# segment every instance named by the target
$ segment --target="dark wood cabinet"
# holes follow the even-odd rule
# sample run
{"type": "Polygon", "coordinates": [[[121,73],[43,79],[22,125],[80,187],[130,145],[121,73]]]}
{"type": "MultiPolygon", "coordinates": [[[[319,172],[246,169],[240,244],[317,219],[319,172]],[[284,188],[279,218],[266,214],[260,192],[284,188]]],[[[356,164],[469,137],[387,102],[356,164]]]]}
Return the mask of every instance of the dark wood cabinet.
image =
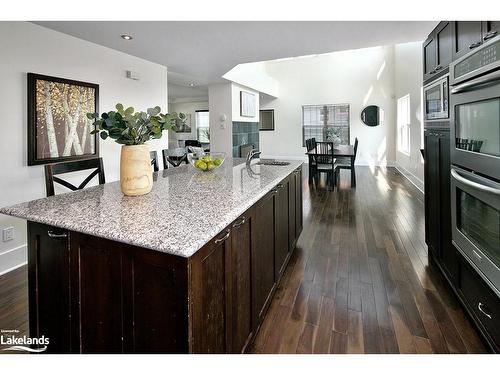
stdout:
{"type": "Polygon", "coordinates": [[[240,353],[245,350],[262,321],[287,262],[302,226],[301,182],[295,181],[301,174],[293,173],[199,250],[187,258],[32,222],[28,223],[29,294],[30,334],[34,337],[49,337],[48,353],[240,353]],[[290,238],[291,228],[294,237],[290,238]]]}
{"type": "Polygon", "coordinates": [[[226,353],[226,343],[227,339],[226,322],[227,315],[226,292],[228,285],[226,277],[230,262],[231,240],[231,235],[229,227],[228,229],[197,252],[191,263],[191,287],[190,309],[192,313],[192,352],[197,353],[226,353]]]}
{"type": "Polygon", "coordinates": [[[251,238],[252,228],[254,224],[254,218],[250,210],[232,224],[231,245],[230,258],[229,265],[230,269],[227,302],[230,309],[228,316],[229,342],[228,348],[230,353],[241,353],[245,348],[253,332],[252,317],[251,257],[252,249],[252,242],[251,238]]]}
{"type": "Polygon", "coordinates": [[[254,230],[252,232],[252,296],[253,324],[255,329],[262,319],[268,306],[269,301],[275,285],[275,259],[274,252],[275,244],[274,240],[275,236],[275,227],[274,223],[275,205],[274,193],[270,192],[255,205],[254,214],[254,230]]]}
{"type": "Polygon", "coordinates": [[[476,325],[481,332],[487,339],[487,341],[494,352],[500,352],[500,299],[483,280],[466,260],[460,254],[458,263],[459,269],[459,275],[456,286],[457,294],[464,304],[467,310],[472,317],[476,325]]]}
{"type": "Polygon", "coordinates": [[[295,240],[297,240],[303,228],[303,219],[302,186],[302,171],[301,167],[294,172],[295,182],[295,203],[296,207],[295,212],[296,217],[295,222],[296,229],[295,232],[295,240]]]}
{"type": "Polygon", "coordinates": [[[289,254],[289,237],[288,233],[289,227],[289,179],[287,178],[277,185],[275,192],[275,267],[274,276],[276,282],[281,276],[289,254]]]}
{"type": "Polygon", "coordinates": [[[451,221],[450,161],[450,134],[448,129],[442,130],[426,130],[424,134],[425,160],[424,173],[425,195],[425,239],[431,254],[441,267],[450,281],[455,281],[457,271],[456,258],[456,251],[452,244],[451,221]]]}
{"type": "Polygon", "coordinates": [[[439,134],[434,131],[426,130],[424,134],[425,166],[424,164],[425,214],[425,240],[428,246],[429,251],[436,257],[438,256],[439,246],[439,233],[440,229],[439,216],[439,164],[439,134]]]}
{"type": "Polygon", "coordinates": [[[488,40],[500,34],[500,21],[483,21],[482,24],[482,32],[483,42],[488,40]]]}
{"type": "Polygon", "coordinates": [[[451,22],[447,21],[442,21],[437,27],[435,31],[436,49],[436,65],[435,69],[437,73],[441,70],[445,69],[452,61],[452,47],[453,43],[452,36],[452,27],[451,22]]]}
{"type": "Polygon", "coordinates": [[[452,36],[453,40],[452,53],[453,61],[454,61],[467,53],[471,50],[481,45],[482,41],[482,21],[452,21],[452,36]]]}
{"type": "Polygon", "coordinates": [[[437,64],[437,60],[436,43],[435,34],[433,33],[423,42],[423,71],[424,81],[431,79],[435,75],[435,71],[437,64]]]}
{"type": "Polygon", "coordinates": [[[69,244],[70,232],[41,224],[31,223],[28,227],[28,244],[29,302],[30,337],[40,337],[44,336],[50,339],[47,352],[52,353],[70,352],[71,346],[70,297],[70,248],[69,244]]]}

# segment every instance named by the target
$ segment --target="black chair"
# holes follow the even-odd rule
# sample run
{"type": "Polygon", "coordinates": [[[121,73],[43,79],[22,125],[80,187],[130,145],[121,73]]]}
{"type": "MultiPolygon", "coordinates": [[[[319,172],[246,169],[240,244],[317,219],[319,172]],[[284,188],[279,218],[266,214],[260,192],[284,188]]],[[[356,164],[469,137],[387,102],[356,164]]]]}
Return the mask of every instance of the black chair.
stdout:
{"type": "Polygon", "coordinates": [[[159,170],[159,165],[158,160],[157,151],[150,151],[150,155],[151,163],[154,172],[158,172],[159,170]]]}
{"type": "Polygon", "coordinates": [[[358,143],[359,143],[357,138],[355,138],[354,149],[354,156],[353,158],[343,157],[341,158],[337,158],[336,163],[336,179],[338,180],[340,176],[340,170],[342,169],[346,169],[350,170],[351,174],[351,187],[355,187],[356,185],[355,167],[355,163],[356,155],[357,155],[358,143]]]}
{"type": "Polygon", "coordinates": [[[45,171],[46,193],[47,197],[55,195],[54,183],[57,183],[73,191],[80,190],[84,188],[95,176],[98,176],[99,184],[105,184],[105,176],[102,158],[94,158],[92,159],[88,159],[76,161],[51,164],[45,165],[45,171]],[[58,175],[80,171],[89,170],[94,169],[82,182],[78,187],[56,176],[58,175]]]}
{"type": "MultiPolygon", "coordinates": [[[[314,158],[310,157],[308,158],[309,166],[309,183],[313,183],[313,178],[315,175],[315,163],[314,158]]],[[[316,142],[315,138],[309,138],[311,139],[306,139],[305,144],[306,142],[306,148],[307,152],[314,150],[316,146],[316,142]]]]}
{"type": "Polygon", "coordinates": [[[186,148],[190,146],[198,147],[202,147],[202,143],[197,140],[185,140],[185,142],[184,144],[186,148]]]}
{"type": "Polygon", "coordinates": [[[327,174],[327,185],[333,189],[336,183],[336,161],[334,157],[334,153],[333,142],[316,142],[315,150],[316,150],[312,157],[314,163],[315,177],[316,181],[322,172],[327,174]]]}
{"type": "Polygon", "coordinates": [[[183,163],[188,164],[187,151],[185,147],[180,147],[182,148],[163,149],[162,154],[164,169],[168,169],[168,164],[172,165],[173,167],[177,167],[183,163]]]}

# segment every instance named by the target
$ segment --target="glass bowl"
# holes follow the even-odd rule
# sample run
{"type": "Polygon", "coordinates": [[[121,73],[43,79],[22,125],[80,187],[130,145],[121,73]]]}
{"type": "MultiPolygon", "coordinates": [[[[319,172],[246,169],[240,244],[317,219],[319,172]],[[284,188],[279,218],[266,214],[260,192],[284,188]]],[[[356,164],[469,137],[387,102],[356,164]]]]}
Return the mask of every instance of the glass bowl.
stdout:
{"type": "Polygon", "coordinates": [[[224,162],[226,155],[224,152],[206,152],[202,153],[187,153],[188,160],[191,165],[198,170],[206,172],[215,170],[220,167],[224,162]]]}

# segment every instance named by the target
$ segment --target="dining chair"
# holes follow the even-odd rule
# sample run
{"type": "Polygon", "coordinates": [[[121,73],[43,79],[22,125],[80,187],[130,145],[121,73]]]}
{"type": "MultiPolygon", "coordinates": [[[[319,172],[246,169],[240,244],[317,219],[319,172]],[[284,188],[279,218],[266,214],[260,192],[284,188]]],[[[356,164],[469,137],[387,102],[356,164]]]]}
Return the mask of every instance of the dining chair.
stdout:
{"type": "Polygon", "coordinates": [[[95,176],[98,176],[99,184],[105,184],[105,175],[102,158],[98,158],[95,158],[82,160],[49,164],[45,165],[45,173],[46,193],[47,197],[55,195],[55,182],[73,191],[80,190],[84,188],[95,176]],[[59,175],[74,172],[89,170],[93,169],[93,171],[77,186],[57,176],[59,175]]]}
{"type": "Polygon", "coordinates": [[[354,155],[352,158],[348,157],[345,157],[337,158],[336,163],[336,179],[338,180],[340,177],[340,170],[342,169],[346,169],[350,170],[351,176],[351,187],[355,187],[356,185],[355,165],[355,161],[357,153],[358,145],[358,138],[355,138],[354,149],[354,155]]]}
{"type": "Polygon", "coordinates": [[[158,160],[157,151],[150,151],[150,155],[151,163],[154,172],[158,172],[159,170],[159,165],[158,160]]]}
{"type": "Polygon", "coordinates": [[[162,157],[163,161],[164,169],[168,169],[168,164],[172,165],[173,167],[177,167],[183,163],[188,164],[187,152],[185,147],[178,147],[180,148],[164,149],[162,151],[162,157]]]}
{"type": "Polygon", "coordinates": [[[333,142],[316,142],[315,151],[312,158],[314,162],[315,166],[315,178],[317,179],[321,173],[327,173],[327,185],[333,189],[336,183],[336,160],[334,157],[334,151],[333,142]]]}
{"type": "Polygon", "coordinates": [[[185,142],[184,144],[186,148],[190,146],[197,147],[202,147],[202,145],[200,141],[196,140],[185,140],[185,142]]]}
{"type": "MultiPolygon", "coordinates": [[[[309,168],[309,183],[312,183],[316,173],[315,168],[315,161],[313,157],[309,156],[308,160],[309,168]]],[[[315,138],[308,138],[310,139],[306,139],[305,144],[306,142],[306,151],[309,152],[313,150],[316,146],[316,142],[315,138]]]]}

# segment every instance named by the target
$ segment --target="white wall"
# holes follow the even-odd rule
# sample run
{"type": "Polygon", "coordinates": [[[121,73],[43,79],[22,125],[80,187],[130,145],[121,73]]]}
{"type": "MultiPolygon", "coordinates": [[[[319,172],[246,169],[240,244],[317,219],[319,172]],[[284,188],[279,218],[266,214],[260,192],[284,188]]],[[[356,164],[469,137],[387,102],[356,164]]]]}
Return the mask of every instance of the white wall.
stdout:
{"type": "Polygon", "coordinates": [[[232,103],[232,122],[259,122],[259,105],[260,93],[257,91],[248,87],[234,83],[231,84],[232,99],[231,97],[232,103]],[[240,115],[241,111],[240,104],[240,92],[243,91],[248,92],[255,95],[256,104],[255,109],[256,107],[255,116],[251,117],[244,117],[240,115]]]}
{"type": "Polygon", "coordinates": [[[423,191],[424,170],[423,161],[420,152],[420,148],[423,148],[422,141],[423,118],[422,107],[422,42],[415,42],[400,44],[395,46],[395,90],[396,100],[408,94],[410,95],[411,126],[410,129],[410,156],[398,151],[396,153],[397,168],[418,187],[423,191]]]}
{"type": "Polygon", "coordinates": [[[169,141],[172,146],[178,147],[178,140],[197,139],[197,134],[195,114],[197,110],[208,110],[209,106],[208,101],[204,101],[200,102],[183,102],[169,103],[169,111],[174,112],[188,114],[191,116],[191,133],[177,133],[170,131],[169,134],[169,141]]]}
{"type": "Polygon", "coordinates": [[[232,105],[232,85],[229,81],[228,83],[214,84],[209,86],[209,110],[210,132],[210,150],[213,152],[225,152],[228,156],[232,155],[232,114],[233,110],[232,105]],[[220,120],[223,115],[226,117],[225,121],[220,120]]]}
{"type": "Polygon", "coordinates": [[[350,103],[351,144],[357,136],[359,141],[357,164],[383,165],[395,163],[395,139],[394,124],[395,120],[394,83],[394,47],[388,46],[345,51],[322,55],[271,62],[267,62],[267,72],[279,82],[279,98],[261,103],[261,109],[274,109],[275,121],[275,131],[260,132],[260,146],[264,156],[305,159],[305,149],[302,145],[302,105],[313,104],[335,104],[350,103]],[[385,111],[384,123],[376,127],[368,127],[360,121],[360,114],[363,107],[372,104],[378,105],[385,111]]]}
{"type": "MultiPolygon", "coordinates": [[[[0,145],[0,159],[3,163],[2,174],[0,181],[0,207],[34,199],[45,197],[43,166],[27,166],[27,84],[26,73],[31,72],[100,84],[100,111],[112,110],[117,102],[133,106],[138,110],[159,105],[163,110],[167,110],[167,68],[150,62],[26,22],[0,22],[0,48],[2,52],[0,60],[0,111],[2,115],[0,145]],[[126,69],[140,72],[141,78],[138,82],[126,78],[126,69]]],[[[15,240],[4,243],[0,241],[0,274],[26,260],[26,221],[0,215],[0,229],[11,226],[15,227],[15,240]]],[[[101,156],[103,156],[107,182],[119,179],[119,158],[120,146],[110,140],[100,142],[101,156]]],[[[167,147],[168,141],[165,137],[150,143],[151,149],[161,149],[167,147]]]]}
{"type": "Polygon", "coordinates": [[[226,79],[268,95],[275,97],[279,97],[279,82],[274,77],[270,76],[267,70],[268,63],[264,62],[259,62],[253,63],[240,64],[235,67],[222,76],[226,79]]]}

